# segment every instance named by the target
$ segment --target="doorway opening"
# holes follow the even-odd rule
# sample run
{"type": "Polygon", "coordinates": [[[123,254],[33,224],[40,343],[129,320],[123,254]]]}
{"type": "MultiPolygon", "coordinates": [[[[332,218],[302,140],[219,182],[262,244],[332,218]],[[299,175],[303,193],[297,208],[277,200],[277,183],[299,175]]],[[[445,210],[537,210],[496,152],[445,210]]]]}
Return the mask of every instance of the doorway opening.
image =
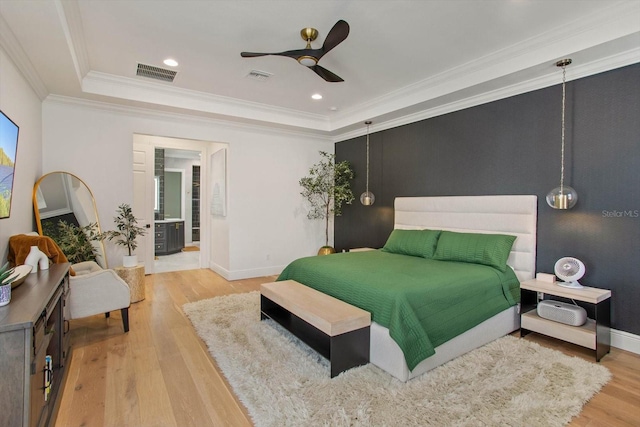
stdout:
{"type": "Polygon", "coordinates": [[[154,151],[154,182],[158,182],[156,199],[160,200],[154,213],[154,228],[155,232],[154,241],[154,269],[155,273],[201,268],[199,235],[200,223],[200,199],[199,195],[200,181],[200,164],[202,155],[201,151],[156,147],[154,151]],[[196,233],[194,233],[194,223],[196,227],[196,233]],[[198,238],[193,241],[194,234],[198,238]],[[196,170],[198,175],[193,176],[196,170]],[[198,190],[195,194],[194,187],[198,190]]]}
{"type": "Polygon", "coordinates": [[[133,210],[140,223],[149,229],[149,233],[139,240],[137,252],[139,260],[144,264],[146,273],[173,271],[208,267],[210,262],[212,229],[210,220],[200,207],[208,204],[207,187],[208,165],[206,159],[221,144],[208,141],[194,140],[138,134],[133,134],[133,191],[134,195],[133,210]],[[177,176],[171,173],[178,171],[177,176]]]}

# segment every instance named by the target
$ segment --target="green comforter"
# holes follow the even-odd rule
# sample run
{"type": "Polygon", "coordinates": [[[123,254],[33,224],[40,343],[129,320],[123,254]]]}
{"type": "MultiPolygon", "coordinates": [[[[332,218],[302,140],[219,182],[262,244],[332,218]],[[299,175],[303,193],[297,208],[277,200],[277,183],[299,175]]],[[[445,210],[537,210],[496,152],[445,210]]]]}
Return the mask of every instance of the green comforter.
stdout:
{"type": "Polygon", "coordinates": [[[373,321],[389,329],[390,335],[402,349],[410,371],[423,360],[435,353],[435,348],[489,318],[515,304],[519,301],[519,283],[514,272],[509,267],[505,273],[491,267],[475,264],[435,260],[377,251],[339,253],[331,255],[301,258],[288,265],[280,275],[278,280],[292,279],[370,312],[373,321]]]}

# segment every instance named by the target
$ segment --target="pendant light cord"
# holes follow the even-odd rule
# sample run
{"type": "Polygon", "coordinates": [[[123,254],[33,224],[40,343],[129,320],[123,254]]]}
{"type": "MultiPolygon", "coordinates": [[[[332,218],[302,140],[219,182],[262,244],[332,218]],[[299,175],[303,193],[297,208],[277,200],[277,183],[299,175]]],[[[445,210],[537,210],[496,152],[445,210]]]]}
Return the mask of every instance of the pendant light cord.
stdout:
{"type": "Polygon", "coordinates": [[[562,103],[561,126],[561,173],[560,190],[560,194],[564,194],[564,179],[565,157],[565,113],[566,91],[565,87],[566,75],[566,65],[561,66],[563,70],[562,91],[562,103]]]}
{"type": "Polygon", "coordinates": [[[366,191],[368,194],[369,190],[369,186],[368,188],[369,180],[369,128],[370,124],[367,123],[367,141],[366,139],[367,155],[366,174],[366,191]]]}

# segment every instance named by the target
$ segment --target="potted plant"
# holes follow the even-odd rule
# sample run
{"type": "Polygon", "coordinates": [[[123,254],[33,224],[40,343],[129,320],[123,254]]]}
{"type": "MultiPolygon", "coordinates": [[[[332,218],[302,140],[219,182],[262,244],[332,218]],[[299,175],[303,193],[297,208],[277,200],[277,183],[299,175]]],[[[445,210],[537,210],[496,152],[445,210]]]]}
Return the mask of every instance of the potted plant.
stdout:
{"type": "Polygon", "coordinates": [[[4,306],[10,303],[11,295],[11,283],[15,280],[17,276],[13,276],[14,268],[9,268],[9,264],[7,261],[0,269],[0,306],[4,306]]]}
{"type": "Polygon", "coordinates": [[[118,206],[117,214],[114,218],[114,222],[116,226],[116,230],[110,230],[101,234],[100,238],[109,240],[110,241],[115,239],[116,244],[127,247],[128,255],[123,257],[123,267],[133,267],[137,266],[137,256],[133,254],[137,246],[136,240],[138,236],[143,236],[147,233],[145,229],[137,225],[137,220],[132,212],[132,208],[127,204],[122,204],[118,206]]]}
{"type": "Polygon", "coordinates": [[[320,151],[321,160],[310,168],[308,176],[300,179],[299,183],[303,189],[301,193],[308,201],[311,207],[306,216],[310,219],[325,219],[325,245],[319,250],[318,254],[327,254],[336,252],[329,244],[329,220],[332,215],[341,216],[342,204],[352,204],[354,196],[350,187],[350,181],[354,178],[354,174],[348,161],[335,162],[335,155],[320,151]]]}

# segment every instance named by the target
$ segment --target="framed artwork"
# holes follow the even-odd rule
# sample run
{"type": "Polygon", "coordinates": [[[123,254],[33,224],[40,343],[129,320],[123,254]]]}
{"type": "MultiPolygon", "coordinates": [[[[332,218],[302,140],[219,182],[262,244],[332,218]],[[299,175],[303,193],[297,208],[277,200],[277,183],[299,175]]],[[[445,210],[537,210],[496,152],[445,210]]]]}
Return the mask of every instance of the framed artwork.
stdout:
{"type": "Polygon", "coordinates": [[[0,110],[0,219],[9,217],[10,215],[16,160],[18,137],[19,127],[0,110]]]}
{"type": "Polygon", "coordinates": [[[211,155],[211,168],[212,186],[211,209],[211,215],[218,216],[226,216],[226,147],[217,151],[211,155]]]}

